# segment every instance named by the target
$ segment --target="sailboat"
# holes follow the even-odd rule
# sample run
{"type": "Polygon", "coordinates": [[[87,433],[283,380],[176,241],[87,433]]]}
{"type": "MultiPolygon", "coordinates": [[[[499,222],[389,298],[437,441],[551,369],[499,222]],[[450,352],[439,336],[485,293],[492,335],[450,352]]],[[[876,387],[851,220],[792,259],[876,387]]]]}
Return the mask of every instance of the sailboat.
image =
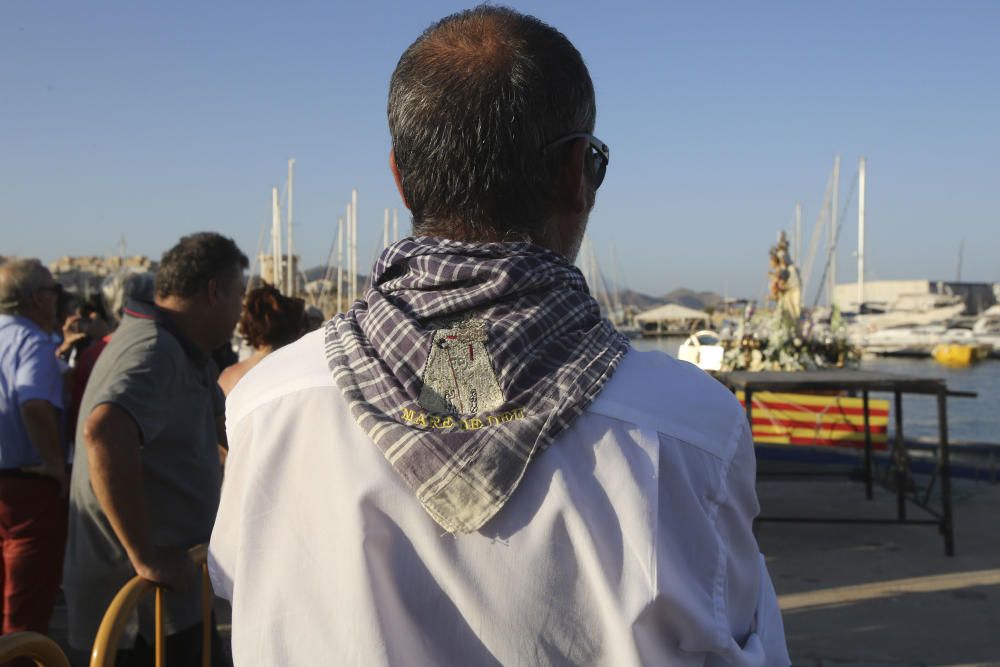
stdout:
{"type": "Polygon", "coordinates": [[[599,265],[592,240],[586,235],[581,245],[581,251],[578,260],[579,267],[592,294],[597,301],[603,314],[612,322],[618,331],[630,338],[638,338],[641,334],[641,329],[633,321],[629,321],[627,309],[622,303],[620,284],[614,284],[614,290],[609,288],[609,283],[599,265]]]}

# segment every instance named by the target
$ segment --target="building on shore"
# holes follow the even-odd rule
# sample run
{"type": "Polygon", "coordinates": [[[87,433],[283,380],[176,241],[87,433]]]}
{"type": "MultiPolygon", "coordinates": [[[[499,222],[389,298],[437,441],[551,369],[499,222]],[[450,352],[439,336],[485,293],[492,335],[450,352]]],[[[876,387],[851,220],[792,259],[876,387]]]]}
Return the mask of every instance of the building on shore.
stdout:
{"type": "MultiPolygon", "coordinates": [[[[864,282],[864,302],[866,307],[872,307],[884,310],[893,308],[893,304],[905,299],[936,295],[961,297],[965,304],[965,315],[977,315],[996,303],[998,299],[997,285],[991,283],[925,280],[881,280],[864,282]]],[[[858,283],[837,284],[834,291],[834,300],[843,311],[858,312],[858,283]]]]}
{"type": "MultiPolygon", "coordinates": [[[[265,283],[275,286],[283,293],[287,293],[287,276],[289,255],[282,255],[281,259],[280,276],[275,276],[274,263],[274,256],[270,254],[259,254],[258,259],[259,278],[265,283]]],[[[299,272],[299,256],[294,254],[291,258],[294,285],[291,293],[286,296],[300,296],[306,283],[299,272]]]]}
{"type": "Polygon", "coordinates": [[[142,255],[126,256],[113,256],[64,256],[49,264],[49,269],[53,276],[66,290],[86,297],[99,292],[102,283],[105,278],[122,270],[141,272],[154,272],[159,264],[142,255]]]}
{"type": "Polygon", "coordinates": [[[666,304],[636,315],[635,322],[640,329],[641,334],[648,337],[688,335],[700,329],[708,329],[711,325],[710,314],[704,311],[694,309],[678,304],[666,304]]]}

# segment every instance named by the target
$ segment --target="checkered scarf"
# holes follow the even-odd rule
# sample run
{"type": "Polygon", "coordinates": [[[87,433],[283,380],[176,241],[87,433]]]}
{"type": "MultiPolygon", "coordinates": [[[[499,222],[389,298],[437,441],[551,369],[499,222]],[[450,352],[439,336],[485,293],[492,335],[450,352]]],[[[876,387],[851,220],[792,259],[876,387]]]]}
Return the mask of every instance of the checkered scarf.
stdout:
{"type": "Polygon", "coordinates": [[[377,261],[368,290],[349,312],[336,316],[326,326],[326,355],[334,380],[344,394],[353,415],[430,514],[447,532],[474,532],[499,511],[517,487],[530,461],[577,418],[596,396],[628,348],[628,342],[600,313],[579,270],[552,251],[527,243],[472,244],[426,237],[404,239],[385,249],[377,261]]]}

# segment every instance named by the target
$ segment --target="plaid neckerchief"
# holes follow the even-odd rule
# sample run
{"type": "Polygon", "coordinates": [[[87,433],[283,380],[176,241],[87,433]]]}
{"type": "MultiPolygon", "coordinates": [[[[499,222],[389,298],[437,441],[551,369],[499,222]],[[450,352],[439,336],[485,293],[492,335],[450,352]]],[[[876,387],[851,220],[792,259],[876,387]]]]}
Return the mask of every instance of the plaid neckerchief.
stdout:
{"type": "Polygon", "coordinates": [[[407,238],[385,249],[376,263],[369,288],[349,312],[336,316],[326,324],[326,356],[335,382],[343,392],[354,417],[437,523],[450,532],[474,532],[501,509],[518,485],[530,461],[579,416],[599,392],[630,345],[601,314],[579,270],[551,250],[527,243],[472,244],[427,237],[407,238]]]}

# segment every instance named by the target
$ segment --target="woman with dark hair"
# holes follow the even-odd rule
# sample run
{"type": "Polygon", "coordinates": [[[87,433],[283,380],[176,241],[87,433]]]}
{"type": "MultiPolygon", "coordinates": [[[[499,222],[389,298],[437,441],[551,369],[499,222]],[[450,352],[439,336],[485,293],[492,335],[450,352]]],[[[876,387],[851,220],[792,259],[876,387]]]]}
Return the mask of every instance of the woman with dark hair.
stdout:
{"type": "Polygon", "coordinates": [[[284,296],[273,286],[265,284],[261,287],[251,290],[247,296],[242,315],[238,325],[239,333],[254,350],[250,357],[228,367],[221,373],[218,382],[224,393],[228,395],[243,376],[266,356],[275,350],[296,340],[307,331],[307,321],[305,313],[305,304],[303,300],[284,296]]]}

